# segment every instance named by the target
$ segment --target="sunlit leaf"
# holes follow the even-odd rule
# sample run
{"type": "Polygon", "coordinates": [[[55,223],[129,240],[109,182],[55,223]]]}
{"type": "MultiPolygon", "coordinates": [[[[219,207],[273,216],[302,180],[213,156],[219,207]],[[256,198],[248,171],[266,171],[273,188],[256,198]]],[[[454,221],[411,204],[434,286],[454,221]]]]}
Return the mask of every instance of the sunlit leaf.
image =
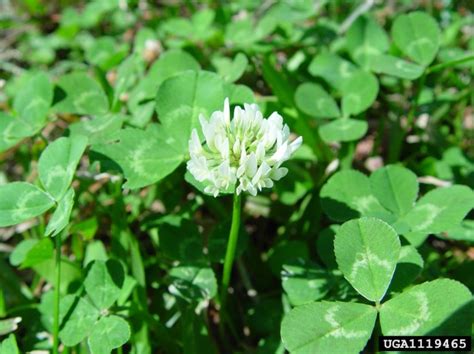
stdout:
{"type": "Polygon", "coordinates": [[[413,80],[418,78],[423,74],[424,68],[417,64],[392,56],[383,54],[384,55],[378,55],[375,59],[371,61],[370,66],[373,71],[380,74],[385,74],[404,79],[413,80]]]}
{"type": "Polygon", "coordinates": [[[281,335],[284,346],[289,352],[301,354],[320,353],[335,353],[360,352],[365,346],[372,333],[377,313],[374,307],[362,304],[338,302],[315,302],[315,303],[299,306],[286,315],[282,323],[281,335]]]}
{"type": "Polygon", "coordinates": [[[400,219],[402,223],[409,225],[410,229],[415,232],[436,233],[447,231],[453,227],[458,226],[467,214],[474,206],[474,193],[470,187],[459,185],[454,186],[434,189],[419,199],[414,208],[400,219]]]}
{"type": "Polygon", "coordinates": [[[0,227],[8,226],[17,224],[42,214],[54,205],[54,201],[50,196],[34,185],[24,182],[14,182],[0,186],[0,227]]]}
{"type": "Polygon", "coordinates": [[[344,142],[353,141],[359,139],[365,135],[368,129],[368,125],[366,121],[346,118],[340,118],[342,119],[337,119],[329,123],[322,125],[319,129],[319,133],[322,139],[326,142],[344,142]]]}
{"type": "Polygon", "coordinates": [[[60,307],[60,320],[61,326],[59,335],[63,344],[67,346],[74,346],[78,344],[89,335],[99,315],[99,310],[93,306],[87,298],[83,297],[81,298],[74,295],[67,295],[61,298],[60,307]]]}
{"type": "Polygon", "coordinates": [[[295,102],[298,108],[311,117],[320,118],[335,118],[340,117],[340,111],[335,101],[320,85],[311,83],[302,83],[297,89],[295,93],[295,102]]]}
{"type": "Polygon", "coordinates": [[[387,35],[383,28],[371,17],[366,16],[361,16],[354,22],[347,32],[346,39],[346,46],[351,57],[360,65],[364,68],[370,68],[371,64],[375,61],[378,55],[387,51],[389,47],[389,40],[387,35]]]}
{"type": "Polygon", "coordinates": [[[24,85],[15,97],[13,104],[14,109],[20,118],[26,123],[35,131],[40,128],[45,124],[48,112],[53,99],[53,88],[48,77],[45,73],[38,73],[31,77],[24,85]]]}
{"type": "Polygon", "coordinates": [[[0,343],[0,353],[7,354],[19,354],[20,352],[18,348],[15,336],[11,333],[7,338],[3,339],[0,343]]]}
{"type": "Polygon", "coordinates": [[[311,62],[308,68],[309,72],[314,76],[322,78],[332,86],[338,90],[342,91],[346,82],[358,68],[349,61],[343,59],[337,55],[328,52],[324,52],[316,56],[311,62]]]}
{"type": "Polygon", "coordinates": [[[337,221],[344,221],[361,216],[379,216],[384,213],[384,209],[372,192],[369,179],[363,174],[354,170],[339,171],[331,177],[322,188],[320,195],[322,208],[328,216],[337,221]]]}
{"type": "Polygon", "coordinates": [[[71,187],[58,203],[56,208],[54,212],[49,221],[45,231],[45,236],[56,236],[68,225],[73,206],[74,206],[74,198],[75,194],[74,191],[71,187]]]}
{"type": "Polygon", "coordinates": [[[282,286],[289,298],[292,305],[296,306],[315,301],[323,298],[328,293],[332,286],[332,279],[330,273],[322,268],[312,264],[302,264],[300,265],[283,265],[282,276],[282,286]]]}
{"type": "Polygon", "coordinates": [[[88,344],[92,354],[109,354],[113,349],[118,348],[125,344],[129,340],[131,332],[129,324],[125,320],[117,316],[113,315],[111,316],[101,318],[94,326],[88,339],[88,344]]]}
{"type": "Polygon", "coordinates": [[[196,72],[192,71],[188,71],[165,80],[159,88],[156,100],[156,109],[161,123],[164,129],[176,140],[175,147],[178,151],[187,152],[188,143],[192,129],[199,127],[199,115],[203,114],[207,120],[212,112],[223,109],[224,95],[224,88],[222,79],[216,74],[210,72],[202,71],[196,72]]]}
{"type": "Polygon", "coordinates": [[[430,64],[435,57],[439,47],[440,41],[440,30],[438,24],[431,16],[424,12],[410,12],[412,13],[399,15],[394,22],[391,31],[392,37],[396,45],[408,56],[420,64],[426,66],[430,64]]]}
{"type": "Polygon", "coordinates": [[[383,304],[380,311],[380,322],[383,335],[414,335],[418,336],[431,335],[470,335],[473,311],[471,292],[461,283],[448,279],[438,279],[433,281],[417,285],[404,292],[383,304]]]}
{"type": "Polygon", "coordinates": [[[62,198],[68,189],[72,181],[78,164],[86,148],[88,141],[85,136],[77,135],[70,138],[66,137],[60,138],[48,145],[41,155],[38,163],[39,177],[45,189],[58,201],[62,198]]]}
{"type": "Polygon", "coordinates": [[[107,97],[98,82],[93,79],[85,73],[79,72],[74,72],[76,73],[67,74],[61,77],[58,83],[58,91],[57,95],[60,99],[54,106],[55,111],[62,113],[91,114],[89,115],[104,114],[108,112],[109,104],[107,97]]]}
{"type": "Polygon", "coordinates": [[[418,183],[416,175],[408,169],[395,165],[389,165],[375,171],[370,177],[370,183],[372,192],[383,206],[389,210],[399,215],[402,215],[409,211],[414,205],[418,195],[418,183]]]}
{"type": "Polygon", "coordinates": [[[364,111],[371,106],[377,97],[379,86],[376,78],[373,74],[362,71],[356,71],[348,78],[343,87],[342,110],[344,116],[356,115],[364,111]]]}
{"type": "Polygon", "coordinates": [[[399,238],[394,229],[384,222],[375,218],[362,218],[349,221],[345,223],[338,229],[335,237],[334,246],[337,263],[344,276],[359,293],[366,298],[372,301],[380,301],[384,296],[392,279],[399,257],[401,247],[399,238]]]}
{"type": "Polygon", "coordinates": [[[96,260],[91,267],[84,282],[86,291],[89,297],[99,309],[107,309],[119,298],[124,281],[124,272],[123,267],[118,261],[114,260],[102,261],[96,260]]]}
{"type": "Polygon", "coordinates": [[[109,159],[118,165],[127,181],[123,187],[134,189],[143,187],[157,182],[172,172],[181,164],[184,159],[184,154],[179,149],[176,142],[163,134],[158,134],[154,131],[150,130],[143,130],[131,128],[126,128],[117,133],[117,140],[109,144],[100,144],[92,146],[95,153],[101,154],[97,158],[104,161],[109,159]]]}

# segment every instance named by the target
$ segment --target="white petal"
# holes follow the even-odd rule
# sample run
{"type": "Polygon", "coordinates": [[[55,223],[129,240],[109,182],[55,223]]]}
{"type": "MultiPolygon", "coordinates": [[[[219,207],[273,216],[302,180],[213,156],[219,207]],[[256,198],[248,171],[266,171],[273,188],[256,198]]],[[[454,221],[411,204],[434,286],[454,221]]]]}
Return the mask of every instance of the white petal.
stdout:
{"type": "Polygon", "coordinates": [[[223,115],[224,117],[224,121],[227,126],[230,125],[230,111],[229,98],[225,98],[224,105],[223,115]]]}
{"type": "Polygon", "coordinates": [[[303,139],[301,136],[297,138],[290,144],[289,148],[290,147],[291,154],[297,150],[301,145],[303,141],[303,139]]]}
{"type": "Polygon", "coordinates": [[[265,161],[264,161],[260,167],[258,169],[256,173],[252,179],[252,183],[255,184],[259,183],[259,182],[261,179],[266,177],[267,175],[271,170],[271,169],[265,161]]]}
{"type": "Polygon", "coordinates": [[[215,197],[217,197],[219,193],[219,190],[213,186],[206,186],[204,190],[205,193],[211,194],[215,197]]]}
{"type": "Polygon", "coordinates": [[[266,131],[264,135],[265,145],[266,148],[269,149],[275,144],[277,136],[277,129],[273,126],[269,126],[266,131]]]}
{"type": "Polygon", "coordinates": [[[234,143],[233,146],[232,150],[233,150],[234,155],[240,155],[241,147],[240,142],[241,141],[237,138],[234,143]]]}
{"type": "Polygon", "coordinates": [[[262,141],[258,143],[256,151],[256,155],[257,161],[262,161],[265,155],[265,150],[264,141],[262,141]]]}
{"type": "Polygon", "coordinates": [[[228,138],[222,135],[216,135],[216,136],[214,140],[214,146],[216,151],[221,155],[223,159],[228,159],[229,155],[229,142],[228,138]]]}
{"type": "Polygon", "coordinates": [[[229,176],[230,172],[230,168],[229,163],[228,161],[225,161],[221,163],[218,168],[218,172],[220,175],[225,177],[229,176]]]}
{"type": "Polygon", "coordinates": [[[241,178],[240,177],[245,173],[246,166],[246,163],[248,159],[246,152],[246,150],[243,150],[241,154],[239,162],[239,166],[237,170],[237,177],[241,178]]]}
{"type": "Polygon", "coordinates": [[[257,194],[257,189],[251,184],[249,184],[247,190],[252,196],[256,196],[257,194]]]}
{"type": "Polygon", "coordinates": [[[187,163],[187,168],[189,171],[196,179],[197,180],[201,182],[209,178],[210,176],[210,172],[208,168],[206,159],[202,156],[193,156],[187,163]]]}
{"type": "Polygon", "coordinates": [[[289,133],[290,133],[288,125],[285,124],[282,130],[282,135],[284,140],[285,140],[289,137],[289,133]]]}
{"type": "Polygon", "coordinates": [[[286,157],[288,147],[287,142],[284,142],[283,144],[279,146],[276,152],[271,156],[270,160],[272,163],[276,163],[284,159],[285,155],[286,157]]]}
{"type": "Polygon", "coordinates": [[[241,195],[240,194],[242,191],[242,187],[243,186],[239,185],[236,190],[237,195],[241,195]]]}
{"type": "Polygon", "coordinates": [[[202,152],[202,148],[198,134],[196,129],[193,129],[191,135],[191,137],[189,141],[189,148],[190,154],[198,154],[202,152]]]}
{"type": "Polygon", "coordinates": [[[273,187],[274,183],[273,182],[270,178],[267,178],[263,180],[263,183],[266,188],[270,188],[273,187]]]}
{"type": "Polygon", "coordinates": [[[199,117],[199,119],[202,129],[203,134],[207,143],[209,147],[213,147],[214,145],[214,137],[215,125],[208,122],[202,114],[199,117]]]}
{"type": "Polygon", "coordinates": [[[257,161],[256,157],[254,153],[251,153],[245,164],[245,174],[249,177],[253,177],[257,171],[257,161]]]}
{"type": "Polygon", "coordinates": [[[245,164],[241,165],[240,165],[236,172],[237,178],[241,178],[244,175],[245,171],[245,164]]]}
{"type": "Polygon", "coordinates": [[[288,169],[287,168],[281,167],[282,168],[273,169],[270,174],[270,176],[273,180],[277,181],[284,177],[288,173],[288,169]]]}

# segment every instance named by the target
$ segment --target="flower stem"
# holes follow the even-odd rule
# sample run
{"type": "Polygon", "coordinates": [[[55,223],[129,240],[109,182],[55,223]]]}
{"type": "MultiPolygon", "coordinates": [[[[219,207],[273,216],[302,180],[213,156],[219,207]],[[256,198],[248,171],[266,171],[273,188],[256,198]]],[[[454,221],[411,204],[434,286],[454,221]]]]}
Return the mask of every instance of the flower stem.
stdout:
{"type": "Polygon", "coordinates": [[[342,143],[340,153],[341,151],[341,159],[340,157],[341,169],[344,170],[351,169],[355,151],[355,142],[351,141],[352,142],[346,142],[342,143]]]}
{"type": "Polygon", "coordinates": [[[53,334],[54,341],[53,344],[53,354],[59,354],[59,321],[60,299],[60,292],[61,270],[61,235],[59,234],[55,236],[56,240],[56,260],[55,264],[56,272],[56,279],[54,293],[54,311],[53,334]]]}
{"type": "Polygon", "coordinates": [[[228,289],[230,281],[231,274],[238,238],[240,224],[241,208],[241,195],[234,194],[233,201],[233,205],[232,220],[225,258],[224,262],[224,266],[222,282],[221,295],[221,307],[225,308],[226,301],[228,289]]]}

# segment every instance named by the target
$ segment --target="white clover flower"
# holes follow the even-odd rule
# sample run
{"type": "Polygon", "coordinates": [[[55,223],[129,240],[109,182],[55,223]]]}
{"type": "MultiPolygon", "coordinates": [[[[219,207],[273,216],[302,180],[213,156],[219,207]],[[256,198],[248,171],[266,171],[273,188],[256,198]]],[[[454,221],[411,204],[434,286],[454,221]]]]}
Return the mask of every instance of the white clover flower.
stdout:
{"type": "Polygon", "coordinates": [[[235,186],[237,195],[245,191],[255,196],[263,188],[269,188],[273,186],[273,181],[277,181],[286,175],[289,170],[280,166],[298,149],[302,142],[301,136],[289,143],[289,127],[283,123],[283,118],[276,112],[272,113],[268,119],[264,118],[257,105],[253,104],[244,104],[244,110],[240,107],[235,108],[232,121],[230,115],[229,99],[224,101],[224,110],[214,112],[208,121],[201,114],[199,118],[205,142],[202,144],[196,129],[193,130],[189,142],[190,159],[187,164],[187,168],[196,180],[205,184],[205,192],[215,196],[235,186]]]}

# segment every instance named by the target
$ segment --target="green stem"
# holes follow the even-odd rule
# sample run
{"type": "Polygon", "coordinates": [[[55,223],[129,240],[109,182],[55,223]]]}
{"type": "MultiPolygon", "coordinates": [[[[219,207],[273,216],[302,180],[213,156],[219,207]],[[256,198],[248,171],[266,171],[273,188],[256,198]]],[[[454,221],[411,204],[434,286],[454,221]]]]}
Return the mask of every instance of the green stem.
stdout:
{"type": "Polygon", "coordinates": [[[233,201],[233,205],[232,220],[228,243],[225,257],[221,293],[221,307],[225,308],[228,289],[230,281],[231,274],[238,238],[240,224],[241,208],[241,195],[234,194],[233,201]]]}
{"type": "Polygon", "coordinates": [[[427,69],[427,74],[434,72],[440,71],[440,70],[458,65],[469,61],[474,60],[474,54],[467,56],[443,63],[435,65],[427,69]]]}
{"type": "Polygon", "coordinates": [[[374,353],[376,354],[380,353],[379,344],[379,339],[381,334],[380,321],[380,316],[378,313],[377,316],[376,322],[374,327],[373,338],[373,345],[374,353]]]}
{"type": "Polygon", "coordinates": [[[60,292],[61,270],[61,236],[59,233],[56,237],[56,261],[55,265],[56,271],[56,279],[54,293],[54,312],[53,335],[54,340],[53,347],[53,354],[59,354],[59,322],[60,300],[60,292]]]}
{"type": "Polygon", "coordinates": [[[355,151],[355,142],[345,142],[341,144],[340,156],[341,169],[344,170],[351,169],[354,155],[355,151]]]}
{"type": "Polygon", "coordinates": [[[381,333],[380,320],[380,308],[381,306],[380,301],[376,301],[375,306],[376,309],[378,313],[377,314],[376,322],[374,327],[373,338],[373,345],[374,353],[376,354],[380,352],[379,349],[379,338],[381,333]]]}
{"type": "Polygon", "coordinates": [[[374,338],[374,353],[377,354],[380,352],[379,348],[379,344],[380,332],[378,326],[379,326],[378,322],[378,318],[377,317],[376,329],[375,327],[374,338]]]}

